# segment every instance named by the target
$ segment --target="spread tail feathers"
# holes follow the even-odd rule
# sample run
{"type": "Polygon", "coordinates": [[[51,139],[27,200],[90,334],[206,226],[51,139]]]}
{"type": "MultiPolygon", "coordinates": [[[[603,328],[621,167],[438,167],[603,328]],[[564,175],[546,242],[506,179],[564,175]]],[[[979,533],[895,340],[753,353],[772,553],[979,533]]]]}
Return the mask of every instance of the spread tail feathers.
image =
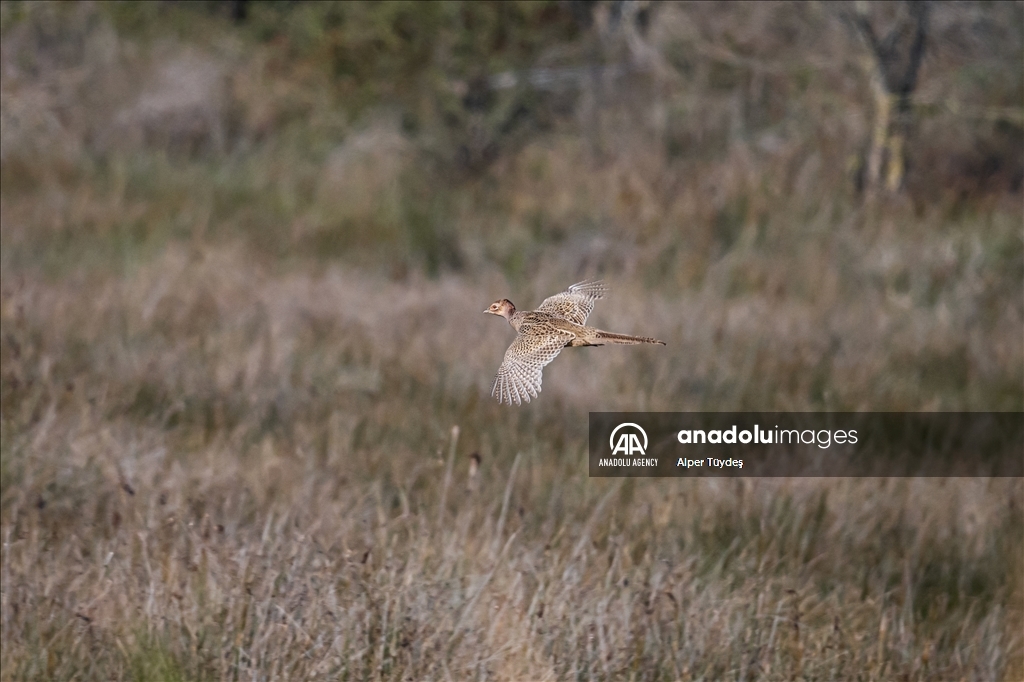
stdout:
{"type": "Polygon", "coordinates": [[[597,331],[596,335],[592,339],[587,339],[593,345],[636,345],[645,343],[666,345],[665,342],[649,337],[627,335],[603,331],[597,331]]]}

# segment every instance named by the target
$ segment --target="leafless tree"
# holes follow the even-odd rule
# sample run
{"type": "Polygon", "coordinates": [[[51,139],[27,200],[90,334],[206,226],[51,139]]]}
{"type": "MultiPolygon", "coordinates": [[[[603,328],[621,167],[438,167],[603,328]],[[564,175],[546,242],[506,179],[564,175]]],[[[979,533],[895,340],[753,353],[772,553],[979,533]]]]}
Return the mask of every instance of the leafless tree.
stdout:
{"type": "Polygon", "coordinates": [[[874,194],[882,182],[888,191],[897,191],[902,187],[906,169],[906,141],[913,122],[912,97],[918,83],[918,75],[926,47],[930,7],[927,0],[908,0],[897,4],[857,2],[853,4],[853,10],[844,12],[843,18],[865,42],[871,53],[871,81],[875,107],[875,117],[865,170],[864,187],[869,195],[874,194]],[[881,22],[874,16],[893,7],[895,11],[884,34],[876,28],[881,22]]]}

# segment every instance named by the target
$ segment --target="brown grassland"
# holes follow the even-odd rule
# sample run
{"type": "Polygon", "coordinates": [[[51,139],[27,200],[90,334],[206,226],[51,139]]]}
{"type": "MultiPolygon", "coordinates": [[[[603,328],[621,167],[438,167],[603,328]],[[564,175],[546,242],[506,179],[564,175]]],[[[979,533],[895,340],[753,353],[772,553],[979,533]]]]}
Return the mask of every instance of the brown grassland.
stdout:
{"type": "MultiPolygon", "coordinates": [[[[590,410],[1017,411],[1024,409],[1024,4],[935,3],[916,99],[906,184],[898,193],[857,189],[872,122],[870,56],[834,4],[666,4],[615,20],[615,3],[531,3],[248,3],[248,18],[233,23],[221,3],[65,4],[1,2],[0,353],[0,680],[1024,680],[1024,486],[1020,479],[589,479],[585,460],[590,410]],[[541,397],[525,407],[499,406],[487,392],[512,331],[480,311],[503,296],[524,308],[586,276],[602,276],[613,291],[590,318],[598,327],[661,337],[668,347],[569,349],[547,368],[541,397]]],[[[902,5],[872,5],[879,25],[898,20],[902,5]]]]}

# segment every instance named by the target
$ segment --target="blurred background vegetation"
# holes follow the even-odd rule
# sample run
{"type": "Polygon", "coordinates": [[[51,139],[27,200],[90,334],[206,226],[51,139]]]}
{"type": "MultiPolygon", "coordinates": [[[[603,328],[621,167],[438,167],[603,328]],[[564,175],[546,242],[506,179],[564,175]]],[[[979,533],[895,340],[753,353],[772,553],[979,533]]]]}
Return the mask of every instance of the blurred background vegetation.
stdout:
{"type": "Polygon", "coordinates": [[[532,278],[549,257],[571,269],[615,269],[611,255],[581,265],[578,253],[597,236],[636,254],[636,268],[669,292],[701,285],[708,265],[737,250],[747,232],[760,253],[772,256],[809,236],[809,216],[821,215],[832,233],[848,219],[872,233],[892,214],[939,229],[969,216],[990,215],[1002,199],[1019,196],[1024,170],[1022,138],[1021,6],[1017,3],[936,3],[925,18],[925,55],[913,84],[906,174],[896,189],[902,197],[867,215],[858,214],[877,111],[871,83],[884,72],[856,22],[862,20],[899,55],[910,4],[669,5],[625,2],[501,3],[276,3],[256,1],[95,5],[4,3],[3,186],[8,206],[5,264],[56,259],[85,245],[97,258],[113,240],[124,253],[173,240],[239,241],[264,258],[375,261],[397,273],[420,268],[430,275],[497,268],[515,283],[532,278]],[[48,228],[21,229],[20,199],[47,190],[72,195],[85,184],[103,198],[146,205],[133,220],[47,216],[48,228]]]}
{"type": "Polygon", "coordinates": [[[482,675],[540,679],[634,675],[642,679],[867,675],[867,679],[1017,679],[1023,673],[1020,482],[882,483],[750,481],[727,490],[712,482],[590,482],[584,471],[588,410],[1024,410],[1024,6],[1021,2],[837,3],[483,2],[0,2],[0,388],[4,678],[203,679],[251,669],[272,676],[432,677],[482,675]],[[548,369],[541,399],[519,409],[499,408],[487,393],[511,331],[479,311],[502,296],[525,308],[592,275],[609,281],[613,296],[596,308],[594,325],[666,339],[668,348],[567,352],[548,369]],[[722,628],[720,649],[675,630],[684,621],[722,628]],[[785,643],[761,611],[790,614],[785,643]],[[614,599],[645,615],[605,621],[614,599]],[[651,606],[652,583],[676,606],[651,606]],[[257,569],[241,558],[261,550],[268,559],[257,569]],[[546,602],[552,626],[534,627],[546,602]],[[337,617],[353,625],[331,640],[337,617]]]}

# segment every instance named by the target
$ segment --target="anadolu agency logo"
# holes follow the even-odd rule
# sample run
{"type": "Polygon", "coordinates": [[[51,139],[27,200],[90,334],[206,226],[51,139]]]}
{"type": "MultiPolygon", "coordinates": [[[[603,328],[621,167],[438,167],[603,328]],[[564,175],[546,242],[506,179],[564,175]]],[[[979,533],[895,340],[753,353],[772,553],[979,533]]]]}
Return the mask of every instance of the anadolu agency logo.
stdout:
{"type": "Polygon", "coordinates": [[[612,455],[639,456],[645,455],[648,444],[648,437],[643,428],[634,423],[620,423],[611,433],[609,440],[612,455]],[[642,436],[642,446],[640,438],[642,436]]]}
{"type": "Polygon", "coordinates": [[[686,412],[589,412],[587,442],[589,476],[596,477],[890,477],[939,478],[948,476],[1021,478],[1024,467],[1020,444],[1024,443],[1024,411],[1012,413],[914,413],[686,412]]]}

